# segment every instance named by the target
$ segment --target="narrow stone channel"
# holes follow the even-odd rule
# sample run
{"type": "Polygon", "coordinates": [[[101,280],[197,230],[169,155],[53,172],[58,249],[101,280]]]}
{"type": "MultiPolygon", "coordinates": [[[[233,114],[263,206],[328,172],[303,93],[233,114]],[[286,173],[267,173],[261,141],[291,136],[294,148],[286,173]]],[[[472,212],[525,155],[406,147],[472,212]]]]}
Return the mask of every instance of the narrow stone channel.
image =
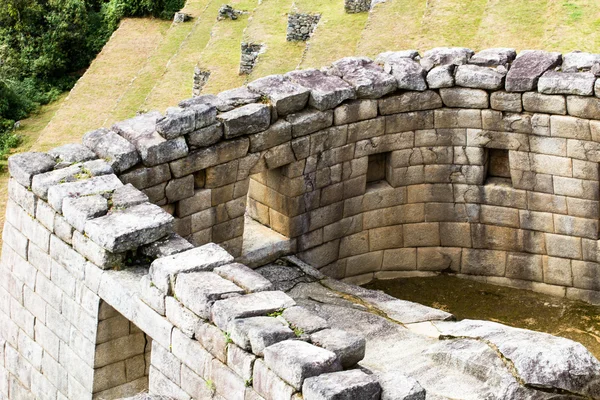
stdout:
{"type": "Polygon", "coordinates": [[[435,277],[386,280],[376,281],[365,286],[370,289],[381,290],[395,298],[416,302],[452,313],[459,319],[477,319],[494,321],[516,327],[545,332],[578,341],[588,348],[596,357],[600,359],[600,307],[581,302],[536,293],[529,291],[497,286],[445,275],[435,277]]]}

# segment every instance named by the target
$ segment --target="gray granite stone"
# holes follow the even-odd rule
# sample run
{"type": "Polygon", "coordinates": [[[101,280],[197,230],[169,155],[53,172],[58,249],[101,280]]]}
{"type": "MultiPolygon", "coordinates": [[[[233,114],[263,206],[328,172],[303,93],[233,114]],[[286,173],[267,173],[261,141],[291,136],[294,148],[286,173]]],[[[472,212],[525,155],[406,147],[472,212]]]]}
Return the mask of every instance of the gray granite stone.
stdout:
{"type": "Polygon", "coordinates": [[[331,351],[337,355],[343,367],[348,368],[352,367],[364,358],[365,354],[366,341],[364,337],[338,329],[327,329],[316,332],[310,335],[310,339],[313,344],[331,351]]]}
{"type": "Polygon", "coordinates": [[[572,72],[574,73],[564,72],[548,71],[539,78],[538,85],[538,92],[546,94],[566,94],[586,96],[590,96],[594,94],[594,87],[596,80],[596,76],[590,72],[572,72]]]}
{"type": "Polygon", "coordinates": [[[513,63],[506,77],[505,87],[507,92],[523,92],[537,89],[536,88],[539,77],[547,71],[559,65],[561,61],[561,54],[542,51],[525,51],[520,53],[513,63]]]}
{"type": "Polygon", "coordinates": [[[476,53],[469,59],[468,63],[477,65],[490,67],[495,66],[506,66],[514,61],[516,57],[516,53],[515,49],[509,48],[492,48],[488,49],[482,50],[476,53]]]}
{"type": "Polygon", "coordinates": [[[223,137],[223,124],[219,122],[213,124],[194,131],[187,135],[187,141],[189,146],[198,147],[206,147],[216,143],[223,137]]]}
{"type": "Polygon", "coordinates": [[[175,281],[174,294],[180,302],[201,318],[205,319],[209,319],[212,305],[216,301],[234,294],[243,294],[244,290],[233,283],[223,278],[212,272],[189,272],[187,273],[179,273],[176,277],[175,281]]]}
{"type": "Polygon", "coordinates": [[[219,114],[217,117],[223,124],[225,138],[233,138],[239,136],[260,132],[268,128],[270,124],[271,116],[269,108],[266,104],[249,104],[235,109],[231,111],[219,114]]]}
{"type": "Polygon", "coordinates": [[[243,264],[237,263],[223,265],[214,269],[214,272],[224,278],[233,282],[248,292],[256,292],[272,290],[273,284],[261,275],[243,264]]]}
{"type": "Polygon", "coordinates": [[[97,158],[96,154],[89,149],[85,146],[81,144],[67,144],[55,148],[48,151],[48,154],[52,156],[57,162],[72,163],[88,161],[97,158]]]}
{"type": "Polygon", "coordinates": [[[587,71],[591,70],[594,65],[600,63],[600,54],[587,53],[587,52],[574,51],[563,55],[563,60],[561,68],[562,72],[574,72],[587,71]]]}
{"type": "Polygon", "coordinates": [[[282,316],[292,327],[300,330],[306,334],[311,334],[330,327],[329,323],[324,319],[304,308],[299,306],[296,306],[285,309],[282,316]]]}
{"type": "Polygon", "coordinates": [[[224,106],[228,108],[228,110],[220,108],[219,107],[219,111],[227,111],[234,108],[248,104],[259,102],[261,95],[249,90],[246,86],[238,88],[232,89],[221,92],[217,95],[218,99],[223,102],[224,106]]]}
{"type": "Polygon", "coordinates": [[[396,371],[391,371],[377,376],[382,389],[381,400],[426,400],[426,392],[416,379],[410,377],[396,371]]]}
{"type": "Polygon", "coordinates": [[[156,130],[167,140],[176,138],[183,135],[187,134],[215,123],[216,119],[216,107],[208,104],[200,104],[184,108],[173,108],[168,110],[166,116],[158,119],[156,123],[156,130]]]}
{"type": "Polygon", "coordinates": [[[284,116],[301,110],[305,108],[309,97],[310,91],[306,88],[295,83],[283,75],[271,75],[256,80],[248,84],[248,88],[253,91],[267,97],[276,110],[278,115],[284,116]]]}
{"type": "Polygon", "coordinates": [[[98,157],[103,158],[109,163],[116,173],[122,172],[136,165],[140,160],[139,155],[134,145],[124,138],[120,136],[115,132],[106,128],[102,128],[97,130],[91,131],[85,134],[82,141],[84,145],[92,150],[98,157]]]}
{"type": "Polygon", "coordinates": [[[155,241],[163,237],[172,232],[174,219],[171,215],[165,212],[160,207],[147,203],[128,208],[124,210],[115,211],[105,216],[95,219],[87,221],[85,228],[85,232],[93,241],[107,250],[116,253],[136,249],[141,246],[155,241]]]}
{"type": "Polygon", "coordinates": [[[230,335],[232,341],[241,348],[247,350],[258,356],[263,356],[264,349],[276,343],[296,337],[295,333],[288,327],[276,318],[265,316],[252,317],[241,319],[235,319],[230,322],[227,331],[230,335]]]}
{"type": "Polygon", "coordinates": [[[213,306],[211,319],[221,330],[226,330],[232,320],[239,318],[245,318],[257,316],[263,316],[273,312],[287,308],[295,305],[295,301],[283,292],[277,291],[265,291],[217,301],[213,306]]]}
{"type": "Polygon", "coordinates": [[[342,367],[337,356],[333,352],[323,349],[302,341],[294,340],[287,340],[275,344],[269,347],[264,350],[264,358],[265,364],[279,376],[289,384],[298,390],[301,389],[305,379],[323,374],[342,370],[342,367]]]}
{"type": "Polygon", "coordinates": [[[155,259],[170,256],[194,248],[194,246],[182,237],[175,233],[172,234],[140,248],[139,251],[144,255],[153,259],[155,259]]]}
{"type": "Polygon", "coordinates": [[[454,75],[455,65],[451,64],[449,65],[444,65],[435,67],[431,69],[428,73],[426,78],[429,88],[433,89],[442,88],[448,88],[454,86],[454,75]]]}
{"type": "Polygon", "coordinates": [[[303,398],[308,400],[380,400],[381,388],[375,376],[367,374],[359,369],[339,372],[327,373],[318,376],[307,378],[302,386],[303,398]]]}
{"type": "Polygon", "coordinates": [[[438,47],[425,52],[420,61],[424,68],[428,71],[437,66],[444,65],[460,65],[467,64],[469,60],[474,53],[473,51],[467,48],[453,47],[438,47]]]}
{"type": "Polygon", "coordinates": [[[148,196],[136,188],[131,184],[127,184],[117,188],[113,193],[111,199],[112,209],[122,209],[134,206],[145,203],[149,201],[148,196]]]}
{"type": "Polygon", "coordinates": [[[108,210],[108,202],[103,196],[97,195],[90,195],[92,196],[74,197],[68,197],[64,199],[62,209],[64,218],[79,232],[84,232],[86,222],[91,219],[97,218],[106,214],[108,210]]]}
{"type": "Polygon", "coordinates": [[[135,146],[145,166],[153,166],[165,163],[186,156],[188,152],[188,147],[183,137],[177,137],[171,140],[167,140],[161,136],[157,130],[157,121],[163,116],[158,112],[154,111],[134,117],[124,121],[117,122],[112,128],[135,146]]]}
{"type": "Polygon", "coordinates": [[[384,65],[384,71],[392,75],[396,80],[398,89],[419,91],[423,91],[427,89],[426,77],[427,73],[425,69],[416,61],[409,58],[401,57],[397,57],[389,56],[384,65]]]}
{"type": "Polygon", "coordinates": [[[29,189],[31,187],[32,179],[35,175],[43,173],[52,170],[56,164],[56,163],[53,157],[45,153],[33,152],[26,153],[22,153],[10,156],[8,159],[8,166],[10,175],[18,182],[29,189]]]}
{"type": "Polygon", "coordinates": [[[68,197],[78,197],[96,194],[103,194],[110,193],[119,187],[123,186],[120,180],[114,175],[105,175],[61,184],[53,186],[48,189],[48,202],[58,213],[62,212],[62,208],[63,200],[68,197]]]}
{"type": "Polygon", "coordinates": [[[308,102],[309,105],[321,111],[331,109],[342,103],[344,100],[356,98],[354,90],[349,84],[342,79],[336,76],[328,75],[317,69],[308,69],[289,72],[285,75],[294,82],[310,90],[310,96],[308,102]]]}
{"type": "Polygon", "coordinates": [[[180,273],[185,273],[199,271],[211,271],[215,268],[233,261],[233,257],[221,247],[213,243],[210,243],[199,247],[155,260],[151,265],[149,272],[153,283],[161,290],[166,293],[170,290],[171,278],[180,273]]]}
{"type": "Polygon", "coordinates": [[[458,66],[455,75],[455,81],[456,85],[471,88],[477,88],[491,90],[497,90],[502,88],[504,81],[506,70],[501,67],[497,69],[475,65],[471,65],[470,64],[458,66]]]}
{"type": "Polygon", "coordinates": [[[339,76],[351,85],[354,89],[358,98],[379,98],[397,89],[396,79],[385,72],[382,68],[366,57],[346,57],[337,61],[332,64],[331,73],[339,76]]]}

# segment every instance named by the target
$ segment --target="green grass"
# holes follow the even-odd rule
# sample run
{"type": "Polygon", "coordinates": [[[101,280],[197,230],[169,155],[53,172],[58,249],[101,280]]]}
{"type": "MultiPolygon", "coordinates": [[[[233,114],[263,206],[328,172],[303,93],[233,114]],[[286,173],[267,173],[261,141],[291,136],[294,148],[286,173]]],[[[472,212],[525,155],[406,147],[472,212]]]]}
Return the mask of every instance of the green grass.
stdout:
{"type": "MultiPolygon", "coordinates": [[[[248,24],[248,19],[258,4],[258,0],[239,0],[228,3],[238,10],[245,10],[249,13],[241,15],[237,20],[231,20],[227,19],[215,22],[211,34],[211,39],[200,54],[198,65],[202,68],[210,70],[211,74],[209,79],[203,90],[203,93],[217,93],[224,90],[241,86],[245,80],[245,76],[240,76],[238,72],[241,53],[241,43],[244,31],[248,24]]],[[[191,79],[189,83],[191,88],[191,79]]]]}

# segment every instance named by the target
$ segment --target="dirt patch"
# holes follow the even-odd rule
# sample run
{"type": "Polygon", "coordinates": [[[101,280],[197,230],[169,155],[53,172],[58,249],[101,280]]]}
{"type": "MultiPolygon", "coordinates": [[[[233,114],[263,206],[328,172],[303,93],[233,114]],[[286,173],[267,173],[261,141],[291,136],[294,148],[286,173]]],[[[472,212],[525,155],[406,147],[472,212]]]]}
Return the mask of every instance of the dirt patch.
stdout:
{"type": "Polygon", "coordinates": [[[437,277],[404,279],[377,281],[365,286],[370,289],[381,290],[396,298],[412,301],[453,313],[459,319],[478,319],[495,321],[512,326],[550,333],[580,342],[590,350],[596,357],[600,359],[600,307],[587,304],[582,302],[549,296],[528,291],[503,287],[442,275],[437,277]]]}

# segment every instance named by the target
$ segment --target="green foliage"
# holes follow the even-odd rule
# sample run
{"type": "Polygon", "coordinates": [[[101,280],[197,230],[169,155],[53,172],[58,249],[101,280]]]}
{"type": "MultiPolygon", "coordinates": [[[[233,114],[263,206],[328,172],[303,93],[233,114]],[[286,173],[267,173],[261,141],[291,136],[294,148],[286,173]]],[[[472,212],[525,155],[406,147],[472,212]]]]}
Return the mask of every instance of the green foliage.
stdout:
{"type": "Polygon", "coordinates": [[[107,41],[123,17],[136,16],[152,16],[160,18],[169,18],[184,5],[184,0],[3,0],[0,9],[0,156],[4,155],[8,149],[18,143],[18,136],[13,130],[14,122],[24,118],[40,106],[54,100],[63,92],[70,89],[107,41]]]}

